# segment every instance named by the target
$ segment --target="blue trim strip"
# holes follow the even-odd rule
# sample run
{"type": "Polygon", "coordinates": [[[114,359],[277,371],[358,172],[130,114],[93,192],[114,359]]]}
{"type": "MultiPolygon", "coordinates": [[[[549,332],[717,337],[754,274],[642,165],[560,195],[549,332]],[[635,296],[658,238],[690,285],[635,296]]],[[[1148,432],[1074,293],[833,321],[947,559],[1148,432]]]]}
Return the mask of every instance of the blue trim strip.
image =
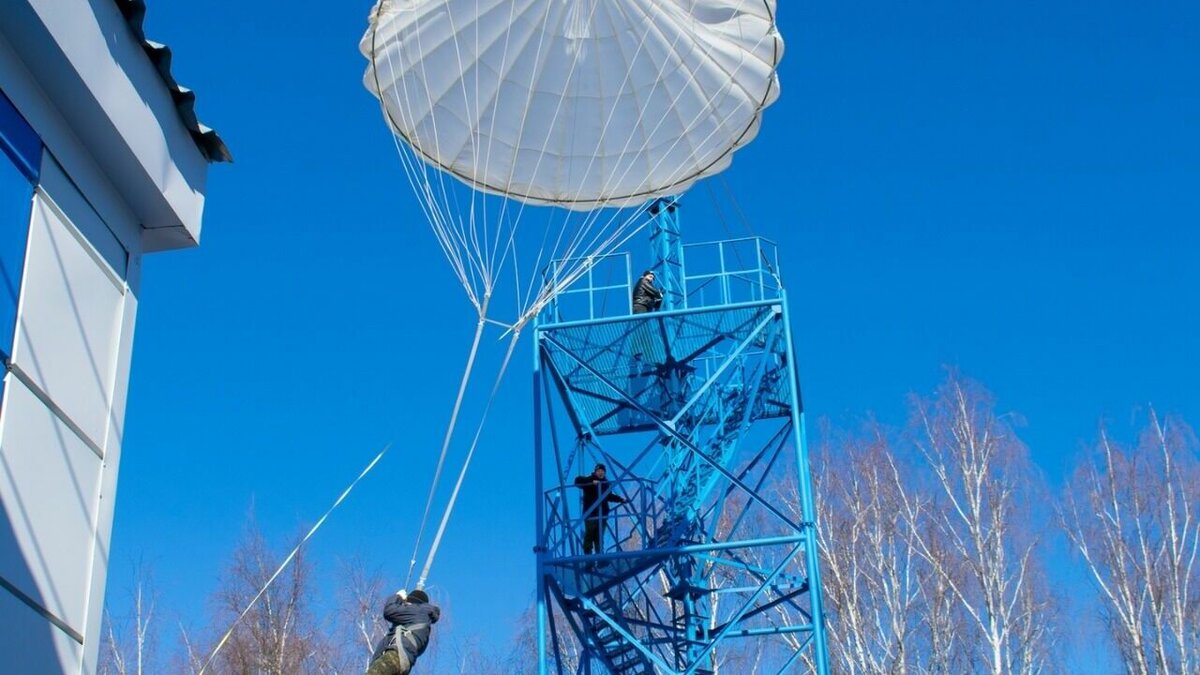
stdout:
{"type": "Polygon", "coordinates": [[[39,181],[42,146],[41,139],[4,93],[0,90],[0,147],[32,185],[36,185],[39,181]]]}

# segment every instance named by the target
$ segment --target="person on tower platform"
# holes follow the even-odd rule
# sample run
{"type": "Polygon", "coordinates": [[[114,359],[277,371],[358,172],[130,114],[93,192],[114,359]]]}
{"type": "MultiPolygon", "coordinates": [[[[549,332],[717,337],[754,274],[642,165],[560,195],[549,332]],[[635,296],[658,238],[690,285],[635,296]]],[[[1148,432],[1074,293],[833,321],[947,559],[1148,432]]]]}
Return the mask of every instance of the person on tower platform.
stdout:
{"type": "Polygon", "coordinates": [[[611,493],[610,483],[606,478],[606,468],[604,464],[597,464],[591,474],[577,477],[573,483],[582,490],[582,507],[585,524],[583,547],[585,555],[602,552],[602,529],[609,513],[609,503],[625,503],[629,501],[622,496],[611,493]]]}
{"type": "Polygon", "coordinates": [[[409,675],[418,658],[424,653],[430,640],[432,627],[440,618],[440,608],[430,603],[428,595],[420,588],[407,593],[401,590],[387,600],[382,613],[390,628],[378,645],[365,675],[409,675]]]}
{"type": "Polygon", "coordinates": [[[663,292],[654,285],[655,273],[651,270],[646,270],[636,284],[632,297],[633,313],[638,314],[657,310],[661,306],[663,298],[663,292]]]}

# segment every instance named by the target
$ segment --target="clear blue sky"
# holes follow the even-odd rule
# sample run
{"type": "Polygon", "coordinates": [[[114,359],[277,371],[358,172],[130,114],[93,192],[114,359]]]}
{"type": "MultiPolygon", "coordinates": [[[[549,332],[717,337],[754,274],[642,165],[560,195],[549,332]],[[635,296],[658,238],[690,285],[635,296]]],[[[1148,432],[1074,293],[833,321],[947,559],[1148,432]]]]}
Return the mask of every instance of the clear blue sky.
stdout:
{"type": "MultiPolygon", "coordinates": [[[[778,19],[788,48],[781,70],[783,93],[753,145],[739,154],[726,177],[756,231],[781,243],[809,414],[844,424],[871,410],[888,423],[903,424],[907,394],[929,392],[952,364],[995,391],[1001,408],[1022,413],[1024,439],[1054,485],[1104,417],[1122,431],[1147,403],[1200,424],[1198,332],[1200,328],[1200,4],[1183,2],[811,3],[783,0],[778,19]]],[[[472,314],[415,205],[375,102],[359,84],[365,63],[356,49],[370,4],[271,0],[235,4],[148,2],[147,36],[172,46],[176,78],[198,92],[198,115],[225,138],[237,163],[212,167],[201,247],[145,259],[108,596],[123,594],[134,558],[154,567],[164,609],[196,622],[251,508],[277,545],[316,518],[381,445],[394,440],[398,448],[320,532],[310,555],[329,575],[337,557],[359,552],[403,578],[413,534],[470,335],[472,314]]],[[[526,343],[505,389],[432,579],[461,628],[501,641],[533,590],[531,420],[526,343]]],[[[687,226],[696,240],[723,237],[702,184],[688,201],[687,226]]]]}

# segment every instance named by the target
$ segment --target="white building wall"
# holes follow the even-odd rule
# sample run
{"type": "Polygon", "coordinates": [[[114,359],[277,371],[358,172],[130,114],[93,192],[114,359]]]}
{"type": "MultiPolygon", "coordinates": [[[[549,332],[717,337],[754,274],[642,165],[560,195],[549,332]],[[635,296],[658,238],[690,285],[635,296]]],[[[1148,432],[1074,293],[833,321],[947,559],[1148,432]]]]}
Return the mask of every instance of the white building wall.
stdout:
{"type": "Polygon", "coordinates": [[[111,534],[143,252],[197,244],[208,166],[173,106],[171,95],[121,16],[114,0],[7,0],[0,4],[0,89],[44,145],[36,187],[23,222],[0,222],[0,235],[8,228],[28,228],[11,354],[5,365],[0,403],[0,673],[92,673],[97,671],[111,534]]]}

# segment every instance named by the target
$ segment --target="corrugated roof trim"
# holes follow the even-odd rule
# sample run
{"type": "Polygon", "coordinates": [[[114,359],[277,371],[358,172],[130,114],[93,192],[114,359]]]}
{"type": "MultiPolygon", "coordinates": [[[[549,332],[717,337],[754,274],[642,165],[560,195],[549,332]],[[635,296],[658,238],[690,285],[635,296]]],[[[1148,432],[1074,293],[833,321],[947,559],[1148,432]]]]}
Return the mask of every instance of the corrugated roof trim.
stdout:
{"type": "Polygon", "coordinates": [[[232,155],[223,141],[215,131],[199,122],[194,111],[195,93],[191,90],[178,84],[171,72],[171,49],[165,45],[146,39],[143,26],[146,9],[145,0],[114,0],[123,16],[171,93],[177,112],[189,131],[197,147],[209,162],[233,162],[232,155]]]}

